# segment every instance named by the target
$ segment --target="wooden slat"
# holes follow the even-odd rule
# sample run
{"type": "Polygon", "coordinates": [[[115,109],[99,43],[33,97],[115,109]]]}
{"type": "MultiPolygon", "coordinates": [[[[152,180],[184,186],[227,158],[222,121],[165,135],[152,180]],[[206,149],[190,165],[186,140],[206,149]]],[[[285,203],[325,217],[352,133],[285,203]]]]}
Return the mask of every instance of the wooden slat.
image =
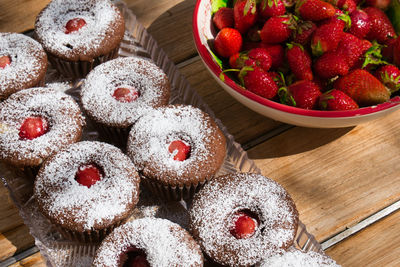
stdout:
{"type": "Polygon", "coordinates": [[[187,78],[189,82],[197,91],[203,99],[227,128],[230,133],[235,137],[236,141],[242,144],[246,143],[264,134],[280,125],[280,123],[264,117],[252,111],[238,102],[222,89],[208,71],[207,71],[200,58],[198,58],[180,69],[181,73],[187,78]]]}
{"type": "Polygon", "coordinates": [[[0,261],[4,260],[9,257],[21,251],[34,245],[34,241],[30,234],[27,226],[25,226],[22,219],[19,215],[18,209],[15,206],[10,198],[7,190],[1,182],[0,185],[0,261]]]}
{"type": "Polygon", "coordinates": [[[284,185],[293,197],[300,212],[301,218],[305,223],[310,231],[321,241],[339,232],[387,206],[400,198],[400,166],[397,161],[400,153],[400,143],[398,137],[400,133],[400,112],[396,112],[383,119],[352,128],[342,129],[310,129],[296,127],[250,150],[249,155],[262,170],[263,174],[274,179],[284,185]]]}
{"type": "Polygon", "coordinates": [[[14,0],[12,1],[0,1],[0,32],[22,32],[33,28],[35,19],[40,10],[44,8],[51,0],[14,0]]]}
{"type": "Polygon", "coordinates": [[[3,233],[8,231],[18,226],[23,225],[23,221],[19,215],[18,209],[16,208],[11,199],[9,196],[8,191],[0,181],[0,233],[3,233]]]}
{"type": "Polygon", "coordinates": [[[16,253],[20,252],[30,247],[34,246],[34,241],[33,237],[29,234],[29,230],[27,226],[21,225],[9,231],[0,234],[0,262],[12,256],[16,253]]]}
{"type": "Polygon", "coordinates": [[[327,254],[334,258],[336,261],[344,267],[357,266],[400,266],[400,245],[399,247],[400,239],[400,210],[387,217],[356,234],[327,250],[327,254]]]}
{"type": "Polygon", "coordinates": [[[39,252],[36,253],[26,258],[25,258],[18,262],[11,265],[8,266],[10,267],[45,267],[46,265],[46,263],[42,256],[41,256],[39,252]]]}

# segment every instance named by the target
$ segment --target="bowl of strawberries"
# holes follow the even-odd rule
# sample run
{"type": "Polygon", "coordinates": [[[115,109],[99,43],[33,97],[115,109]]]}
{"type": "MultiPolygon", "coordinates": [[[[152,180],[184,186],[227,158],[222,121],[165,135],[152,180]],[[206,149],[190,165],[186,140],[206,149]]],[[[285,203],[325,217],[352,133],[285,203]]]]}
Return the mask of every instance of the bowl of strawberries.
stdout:
{"type": "Polygon", "coordinates": [[[382,117],[400,108],[400,38],[396,38],[400,32],[400,7],[399,0],[263,0],[197,0],[193,16],[193,33],[196,47],[206,67],[221,86],[234,98],[249,108],[272,119],[299,126],[323,128],[350,127],[382,117]]]}

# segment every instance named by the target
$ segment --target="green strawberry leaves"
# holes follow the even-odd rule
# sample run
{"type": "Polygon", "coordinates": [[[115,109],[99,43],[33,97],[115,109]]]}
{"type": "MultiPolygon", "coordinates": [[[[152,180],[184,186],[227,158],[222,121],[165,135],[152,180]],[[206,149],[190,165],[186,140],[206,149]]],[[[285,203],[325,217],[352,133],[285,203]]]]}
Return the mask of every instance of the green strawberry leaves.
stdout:
{"type": "Polygon", "coordinates": [[[373,46],[368,49],[367,52],[363,55],[364,61],[362,67],[362,69],[369,65],[375,65],[390,64],[382,59],[382,57],[383,57],[381,53],[382,46],[375,41],[373,43],[373,46]]]}
{"type": "Polygon", "coordinates": [[[224,7],[228,7],[229,1],[230,0],[211,0],[211,11],[212,15],[217,12],[220,8],[224,7]]]}

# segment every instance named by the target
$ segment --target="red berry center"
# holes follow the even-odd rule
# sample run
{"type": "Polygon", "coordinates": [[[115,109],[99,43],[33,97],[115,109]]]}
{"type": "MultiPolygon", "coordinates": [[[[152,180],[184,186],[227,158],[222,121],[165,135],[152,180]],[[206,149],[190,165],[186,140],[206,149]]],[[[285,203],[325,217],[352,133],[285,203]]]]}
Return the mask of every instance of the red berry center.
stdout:
{"type": "Polygon", "coordinates": [[[127,103],[135,101],[139,96],[139,91],[133,88],[118,88],[114,91],[113,96],[114,98],[120,102],[127,103]]]}
{"type": "Polygon", "coordinates": [[[172,142],[171,142],[168,149],[170,153],[174,154],[174,155],[173,159],[179,161],[183,161],[189,158],[191,150],[191,146],[187,144],[180,140],[176,140],[172,142]]]}
{"type": "Polygon", "coordinates": [[[68,21],[65,27],[65,33],[68,34],[72,33],[73,32],[77,31],[82,28],[82,27],[86,25],[86,21],[84,19],[80,18],[75,18],[68,21]]]}
{"type": "Polygon", "coordinates": [[[259,223],[258,224],[258,219],[256,215],[249,211],[239,211],[234,214],[233,219],[233,223],[230,232],[236,239],[245,239],[250,237],[254,234],[259,223]]]}
{"type": "Polygon", "coordinates": [[[93,185],[98,181],[102,179],[103,175],[101,170],[97,165],[93,163],[89,163],[81,166],[78,169],[75,179],[79,184],[86,186],[89,188],[93,185]]]}
{"type": "Polygon", "coordinates": [[[146,258],[146,254],[141,250],[134,248],[130,248],[126,254],[127,260],[124,262],[123,267],[150,267],[150,265],[146,258]]]}
{"type": "Polygon", "coordinates": [[[0,68],[4,69],[7,66],[11,64],[11,59],[10,57],[6,55],[7,56],[0,56],[0,68]]]}
{"type": "Polygon", "coordinates": [[[29,117],[24,120],[19,130],[19,135],[21,139],[26,139],[31,140],[41,136],[46,133],[48,132],[48,125],[47,121],[43,118],[39,117],[29,117]]]}

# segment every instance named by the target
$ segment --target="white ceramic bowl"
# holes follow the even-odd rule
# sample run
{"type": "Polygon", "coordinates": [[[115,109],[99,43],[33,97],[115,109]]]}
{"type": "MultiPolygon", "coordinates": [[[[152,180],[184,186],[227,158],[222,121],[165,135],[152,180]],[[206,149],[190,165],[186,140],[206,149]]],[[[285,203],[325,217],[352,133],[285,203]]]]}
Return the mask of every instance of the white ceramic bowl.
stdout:
{"type": "Polygon", "coordinates": [[[382,117],[400,108],[400,97],[397,96],[384,103],[374,106],[366,107],[348,111],[329,111],[307,110],[285,105],[263,98],[245,89],[237,84],[226,75],[223,82],[219,77],[222,70],[212,57],[208,40],[213,40],[216,34],[211,17],[211,0],[197,0],[193,16],[193,33],[196,47],[205,65],[217,82],[233,97],[241,103],[251,109],[263,115],[279,121],[295,125],[308,127],[325,128],[350,127],[382,117]]]}

